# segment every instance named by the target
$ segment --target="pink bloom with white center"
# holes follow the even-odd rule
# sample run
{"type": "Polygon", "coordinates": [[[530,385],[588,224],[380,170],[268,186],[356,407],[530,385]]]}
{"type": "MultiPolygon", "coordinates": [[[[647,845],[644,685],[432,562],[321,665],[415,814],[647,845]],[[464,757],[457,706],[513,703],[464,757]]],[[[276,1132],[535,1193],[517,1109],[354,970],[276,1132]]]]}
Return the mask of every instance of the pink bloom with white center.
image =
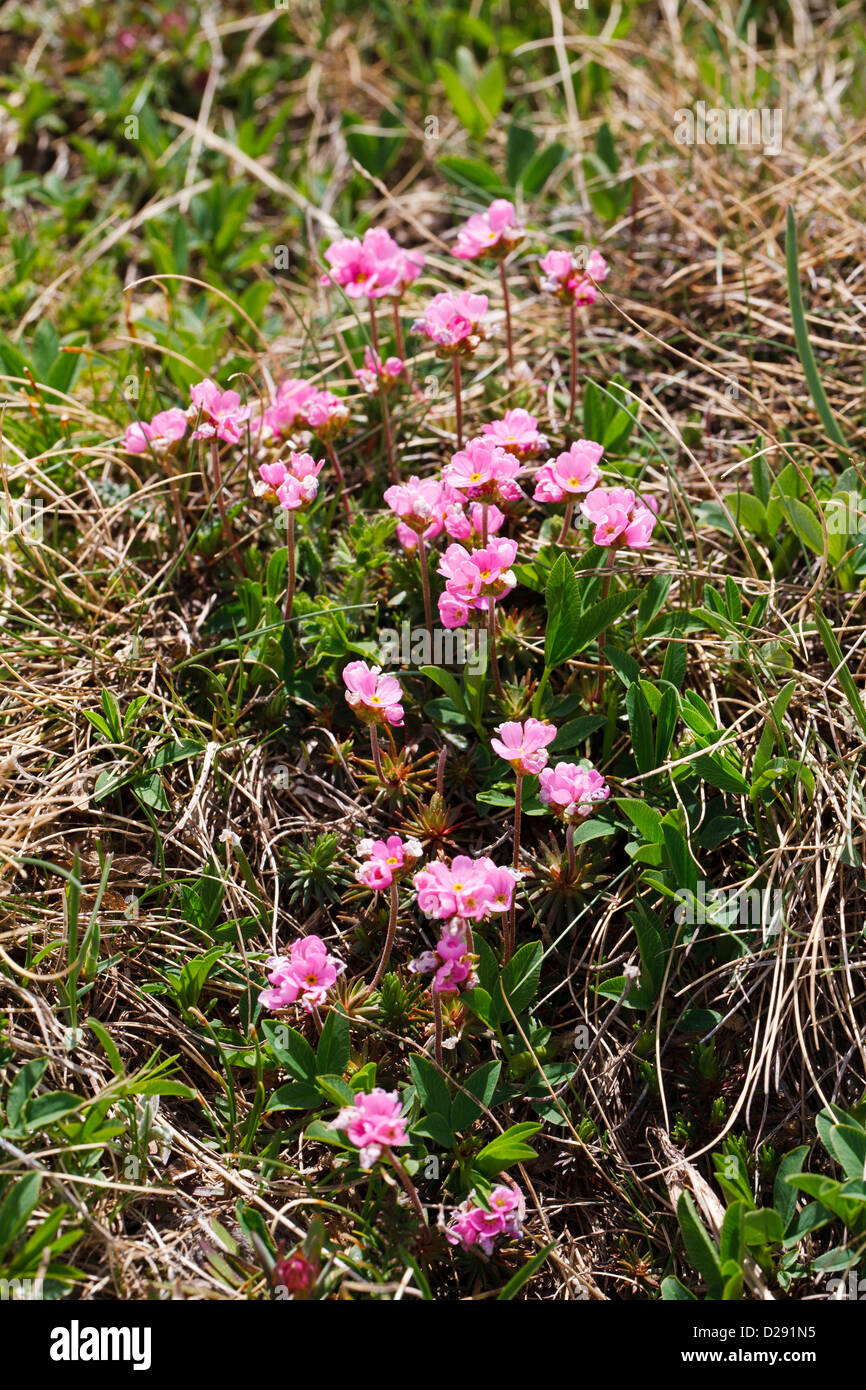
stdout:
{"type": "Polygon", "coordinates": [[[221,392],[217,384],[210,379],[206,379],[191,388],[191,405],[187,413],[189,419],[199,421],[198,428],[193,432],[192,438],[217,438],[227,443],[234,444],[240,440],[243,427],[250,418],[250,407],[242,405],[240,395],[234,389],[221,392]]]}
{"type": "Polygon", "coordinates": [[[127,452],[137,454],[152,450],[158,454],[165,454],[185,435],[187,427],[187,415],[177,407],[155,414],[150,422],[136,422],[126,428],[125,445],[127,452]]]}
{"type": "Polygon", "coordinates": [[[367,345],[364,355],[364,364],[362,368],[355,370],[354,374],[367,395],[375,395],[381,390],[388,390],[402,374],[404,367],[403,361],[399,357],[391,356],[384,360],[367,345]]]}
{"type": "Polygon", "coordinates": [[[459,230],[453,256],[465,260],[472,260],[489,255],[501,260],[524,239],[524,229],[519,226],[515,206],[507,199],[495,199],[485,213],[472,215],[459,230]]]}
{"type": "Polygon", "coordinates": [[[474,860],[467,856],[456,856],[449,865],[442,861],[433,861],[413,876],[413,884],[417,892],[419,909],[424,915],[440,919],[459,919],[481,920],[490,910],[494,894],[484,862],[474,860]]]}
{"type": "MultiPolygon", "coordinates": [[[[456,502],[448,505],[444,513],[444,529],[451,538],[458,541],[471,540],[480,540],[483,534],[483,509],[481,503],[473,503],[467,508],[462,503],[456,502]]],[[[489,504],[487,510],[487,526],[488,538],[500,530],[505,520],[505,514],[493,504],[489,504]]]]}
{"type": "Polygon", "coordinates": [[[568,763],[559,763],[551,767],[545,768],[540,775],[539,797],[541,802],[566,823],[574,823],[591,814],[596,806],[610,797],[610,789],[602,775],[594,769],[568,763]]]}
{"type": "Polygon", "coordinates": [[[629,488],[615,487],[609,489],[597,488],[591,491],[580,505],[583,513],[594,526],[593,542],[598,545],[607,546],[614,545],[642,549],[649,545],[656,522],[658,503],[653,497],[640,498],[629,488]]]}
{"type": "Polygon", "coordinates": [[[311,934],[292,943],[288,957],[273,957],[266,962],[265,972],[271,988],[262,991],[258,999],[263,1007],[273,1011],[299,1002],[308,1013],[323,1003],[328,991],[345,968],[345,964],[329,954],[325,943],[317,935],[311,934]]]}
{"type": "Polygon", "coordinates": [[[335,438],[348,424],[350,417],[350,408],[346,401],[329,390],[319,390],[306,400],[302,416],[303,422],[316,436],[321,442],[327,442],[335,438]]]}
{"type": "Polygon", "coordinates": [[[489,1209],[482,1206],[473,1191],[467,1200],[458,1207],[445,1232],[447,1240],[453,1245],[458,1245],[465,1250],[480,1248],[487,1257],[493,1254],[496,1238],[503,1237],[519,1238],[522,1234],[525,1215],[525,1202],[518,1188],[500,1184],[491,1191],[489,1199],[489,1209]]]}
{"type": "Polygon", "coordinates": [[[447,592],[438,596],[438,610],[440,620],[445,628],[452,630],[462,627],[469,623],[470,605],[464,601],[456,598],[447,592]]]}
{"type": "Polygon", "coordinates": [[[263,417],[263,433],[266,438],[284,438],[306,426],[305,409],[307,402],[316,396],[317,388],[302,379],[290,378],[283,381],[278,388],[275,401],[264,410],[263,417]]]}
{"type": "Polygon", "coordinates": [[[346,700],[360,719],[367,724],[386,724],[397,727],[403,724],[402,691],[398,681],[392,676],[382,676],[380,666],[369,666],[365,661],[353,661],[344,668],[342,675],[346,688],[346,700]]]}
{"type": "Polygon", "coordinates": [[[539,263],[544,274],[541,283],[541,288],[563,300],[581,305],[592,304],[597,297],[597,285],[606,279],[609,273],[609,266],[600,252],[592,250],[583,265],[583,256],[564,251],[554,250],[542,257],[539,263]]]}
{"type": "Polygon", "coordinates": [[[321,277],[321,282],[326,285],[332,282],[342,287],[349,298],[355,299],[365,297],[372,299],[396,293],[399,286],[399,269],[396,260],[389,255],[391,238],[387,233],[377,235],[374,228],[365,233],[363,241],[357,238],[345,238],[331,245],[324,253],[331,270],[321,277]]]}
{"type": "Polygon", "coordinates": [[[488,436],[478,436],[468,441],[465,448],[456,452],[442,470],[442,479],[461,496],[474,501],[502,503],[519,499],[522,494],[516,479],[521,470],[520,461],[488,436]]]}
{"type": "MultiPolygon", "coordinates": [[[[318,476],[323,466],[323,461],[314,461],[310,454],[291,452],[288,463],[284,465],[284,475],[276,490],[277,501],[284,510],[291,511],[307,508],[315,499],[318,492],[318,476]]],[[[265,479],[266,465],[260,468],[260,475],[265,479]]],[[[272,472],[282,465],[271,465],[272,472]]]]}
{"type": "Polygon", "coordinates": [[[456,995],[463,988],[473,988],[477,981],[475,970],[477,958],[469,952],[462,925],[446,927],[434,950],[425,952],[421,956],[410,962],[408,968],[411,973],[434,973],[431,989],[434,994],[456,995]]]}
{"type": "Polygon", "coordinates": [[[522,459],[527,459],[535,456],[548,448],[548,439],[538,431],[538,420],[524,408],[515,408],[507,411],[501,419],[482,425],[482,434],[500,447],[522,459]]]}
{"type": "Polygon", "coordinates": [[[398,835],[391,835],[384,841],[362,840],[357,847],[363,859],[357,873],[357,882],[375,891],[383,891],[411,871],[423,852],[419,840],[409,838],[404,842],[398,835]]]}
{"type": "Polygon", "coordinates": [[[475,350],[485,337],[482,322],[487,312],[489,302],[487,296],[465,291],[459,293],[447,292],[436,294],[426,307],[423,318],[416,320],[412,328],[432,341],[443,356],[465,355],[475,350]]]}
{"type": "Polygon", "coordinates": [[[348,1139],[359,1148],[361,1168],[370,1169],[384,1152],[409,1143],[402,1107],[398,1094],[378,1087],[368,1094],[361,1092],[355,1094],[353,1105],[343,1107],[330,1125],[330,1129],[345,1130],[348,1139]]]}
{"type": "Polygon", "coordinates": [[[509,911],[511,907],[516,884],[520,876],[517,871],[505,866],[498,866],[490,859],[485,857],[475,862],[483,872],[491,895],[488,905],[488,914],[497,914],[509,911]]]}
{"type": "Polygon", "coordinates": [[[471,551],[456,543],[449,546],[440,560],[438,571],[446,580],[446,591],[452,597],[486,611],[488,599],[497,600],[516,586],[516,579],[512,567],[517,554],[517,541],[495,536],[489,538],[487,548],[471,551]]]}
{"type": "Polygon", "coordinates": [[[556,737],[557,730],[554,725],[530,717],[523,723],[511,721],[499,725],[495,731],[500,737],[491,739],[491,745],[496,753],[511,765],[515,772],[522,774],[537,775],[548,763],[547,747],[556,737]]]}
{"type": "Polygon", "coordinates": [[[421,479],[413,474],[406,483],[396,484],[386,489],[383,495],[384,501],[406,526],[416,533],[427,533],[428,528],[438,522],[436,534],[442,529],[443,485],[438,479],[421,479]]]}
{"type": "Polygon", "coordinates": [[[535,501],[561,502],[565,497],[591,491],[602,477],[598,464],[603,452],[603,446],[592,441],[581,439],[572,444],[568,450],[549,460],[536,472],[534,497],[535,501]]]}

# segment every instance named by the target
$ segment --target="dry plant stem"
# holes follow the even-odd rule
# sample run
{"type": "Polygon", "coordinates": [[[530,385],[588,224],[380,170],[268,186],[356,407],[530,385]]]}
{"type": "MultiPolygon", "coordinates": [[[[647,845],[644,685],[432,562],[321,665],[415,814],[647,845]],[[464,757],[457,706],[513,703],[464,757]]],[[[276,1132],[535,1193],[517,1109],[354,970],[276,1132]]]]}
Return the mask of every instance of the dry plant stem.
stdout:
{"type": "Polygon", "coordinates": [[[340,495],[343,508],[347,519],[351,521],[351,510],[347,494],[345,477],[333,442],[329,440],[325,445],[327,453],[334,467],[340,487],[340,495]]]}
{"type": "Polygon", "coordinates": [[[505,261],[498,262],[504,302],[508,361],[509,371],[513,372],[514,366],[513,337],[510,302],[505,261]]]}
{"type": "MultiPolygon", "coordinates": [[[[603,693],[605,664],[604,657],[604,651],[606,635],[606,630],[603,630],[598,639],[598,679],[595,694],[595,703],[601,702],[603,693]]],[[[611,585],[613,566],[615,562],[616,549],[611,545],[606,558],[606,571],[603,583],[601,600],[602,602],[608,597],[611,585]]]]}
{"type": "Polygon", "coordinates": [[[381,957],[374,977],[370,986],[370,992],[376,989],[386,969],[392,949],[396,933],[398,909],[398,893],[396,884],[392,883],[389,890],[390,900],[390,909],[388,927],[381,957]]]}
{"type": "MultiPolygon", "coordinates": [[[[389,405],[384,381],[379,377],[379,396],[382,404],[383,424],[388,465],[389,471],[393,482],[399,482],[394,458],[389,405]]],[[[378,328],[376,318],[375,301],[370,298],[369,304],[371,335],[374,354],[377,364],[381,361],[379,350],[378,328]]],[[[375,373],[379,376],[378,366],[375,373]]]]}
{"type": "Polygon", "coordinates": [[[388,1157],[401,1184],[408,1195],[420,1223],[426,1227],[426,1217],[416,1189],[409,1175],[393,1151],[388,1150],[388,1157]]]}
{"type": "Polygon", "coordinates": [[[482,532],[481,537],[482,545],[482,549],[486,549],[488,544],[488,511],[489,503],[482,501],[482,532]]]}
{"type": "Polygon", "coordinates": [[[296,582],[295,548],[294,529],[294,514],[291,510],[287,512],[287,569],[288,573],[284,612],[284,621],[288,622],[291,616],[296,582]]]}
{"type": "Polygon", "coordinates": [[[492,671],[495,689],[499,698],[504,700],[505,694],[499,674],[496,641],[496,607],[494,599],[488,598],[488,626],[490,657],[490,667],[492,671]]]}
{"type": "Polygon", "coordinates": [[[371,747],[375,768],[379,779],[383,786],[388,787],[384,774],[378,740],[377,728],[375,724],[370,724],[370,731],[371,747]]]}
{"type": "Polygon", "coordinates": [[[577,386],[577,306],[573,299],[570,304],[569,316],[570,320],[570,350],[571,354],[570,367],[570,377],[569,422],[573,423],[575,418],[577,386]]]}
{"type": "MultiPolygon", "coordinates": [[[[516,780],[512,866],[515,871],[519,866],[521,823],[523,774],[517,770],[516,780]]],[[[512,896],[512,903],[509,911],[507,932],[504,944],[503,964],[508,964],[513,954],[516,936],[516,882],[512,896]]]]}
{"type": "MultiPolygon", "coordinates": [[[[405,347],[400,312],[400,302],[394,299],[392,307],[395,336],[395,343],[398,355],[401,360],[405,360],[405,347]]],[[[408,377],[408,367],[407,370],[407,379],[408,377]]]]}
{"type": "Polygon", "coordinates": [[[443,1063],[443,1026],[441,1002],[440,995],[432,989],[435,1034],[434,1045],[434,1052],[437,1065],[441,1067],[443,1063]]]}
{"type": "Polygon", "coordinates": [[[227,546],[241,573],[245,578],[247,573],[244,563],[238,551],[227,511],[223,489],[218,440],[214,437],[211,442],[211,452],[217,501],[221,521],[222,533],[227,546]]]}
{"type": "Polygon", "coordinates": [[[557,544],[561,546],[565,545],[569,535],[572,521],[574,506],[573,500],[569,499],[567,503],[561,531],[557,540],[557,544]]]}
{"type": "Polygon", "coordinates": [[[453,383],[456,417],[456,441],[458,450],[463,449],[463,423],[462,400],[462,376],[459,358],[455,355],[452,360],[453,370],[453,383]]]}
{"type": "Polygon", "coordinates": [[[568,854],[569,877],[572,881],[576,874],[576,862],[574,842],[574,824],[568,824],[566,834],[566,842],[568,854]]]}
{"type": "Polygon", "coordinates": [[[444,777],[448,751],[447,746],[443,746],[439,754],[437,766],[436,789],[437,793],[440,797],[444,797],[444,777]]]}
{"type": "Polygon", "coordinates": [[[433,628],[432,609],[429,574],[426,550],[423,533],[418,532],[418,554],[421,572],[422,585],[426,627],[432,643],[433,637],[433,628]]]}

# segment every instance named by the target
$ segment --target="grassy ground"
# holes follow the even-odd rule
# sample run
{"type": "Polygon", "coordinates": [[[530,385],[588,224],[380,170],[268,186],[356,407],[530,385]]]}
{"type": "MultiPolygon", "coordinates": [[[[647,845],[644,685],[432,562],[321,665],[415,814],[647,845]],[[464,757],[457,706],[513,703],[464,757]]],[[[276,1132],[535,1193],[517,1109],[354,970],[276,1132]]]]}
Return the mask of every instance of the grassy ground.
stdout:
{"type": "MultiPolygon", "coordinates": [[[[863,615],[864,362],[862,29],[856,5],[550,4],[299,3],[284,8],[2,7],[0,347],[3,511],[0,760],[2,1034],[0,1038],[0,1278],[38,1280],[53,1298],[272,1298],[272,1256],[303,1243],[320,1261],[319,1298],[827,1298],[830,1278],[864,1272],[863,1167],[866,1156],[863,615]],[[561,517],[529,503],[513,519],[520,585],[502,606],[500,699],[488,674],[441,689],[416,668],[400,670],[408,719],[383,790],[339,679],[347,659],[375,657],[382,628],[423,623],[418,567],[394,540],[380,416],[353,381],[370,331],[357,306],[318,281],[332,239],[382,224],[428,260],[402,311],[415,388],[392,399],[400,471],[434,475],[454,449],[449,372],[408,328],[430,293],[457,285],[500,295],[492,270],[452,258],[453,227],[501,193],[518,200],[530,233],[509,264],[519,375],[509,378],[502,335],[483,345],[463,378],[468,435],[512,405],[531,408],[556,446],[567,438],[568,316],[539,291],[537,255],[553,246],[599,246],[612,273],[579,328],[580,432],[606,443],[607,478],[643,486],[662,503],[652,547],[620,556],[612,592],[636,591],[613,622],[555,668],[542,689],[546,634],[560,619],[549,581],[561,517]],[[509,856],[515,783],[488,748],[493,725],[529,714],[532,704],[562,729],[554,753],[591,759],[614,788],[570,878],[560,827],[526,802],[516,970],[494,1018],[457,1000],[446,1006],[446,1082],[431,1060],[431,995],[405,967],[429,937],[405,890],[390,975],[367,997],[388,907],[354,881],[357,837],[396,830],[436,852],[509,856]],[[527,1196],[526,1233],[486,1262],[423,1238],[391,1178],[366,1174],[308,1127],[334,1114],[333,1086],[286,1110],[272,1096],[300,1073],[286,1033],[267,1032],[257,1002],[266,958],[312,930],[349,964],[317,1070],[348,1081],[369,1064],[414,1107],[413,1170],[431,1227],[462,1198],[496,1134],[532,1122],[507,1165],[527,1196]],[[175,404],[206,374],[256,401],[285,376],[305,376],[351,397],[352,423],[339,443],[354,518],[344,522],[332,476],[298,530],[298,590],[291,624],[281,622],[287,541],[269,503],[252,495],[257,459],[240,447],[222,467],[240,565],[225,543],[207,458],[187,444],[168,462],[124,452],[125,427],[175,404]],[[682,113],[699,104],[782,113],[781,150],[677,141],[682,113]],[[488,1062],[496,1083],[443,1134],[429,1123],[488,1062]],[[694,920],[700,890],[729,895],[694,920]]],[[[599,599],[601,558],[578,531],[568,567],[584,611],[599,599]]],[[[497,935],[489,933],[487,989],[498,990],[497,935]]],[[[287,1019],[316,1045],[313,1020],[287,1019]]]]}

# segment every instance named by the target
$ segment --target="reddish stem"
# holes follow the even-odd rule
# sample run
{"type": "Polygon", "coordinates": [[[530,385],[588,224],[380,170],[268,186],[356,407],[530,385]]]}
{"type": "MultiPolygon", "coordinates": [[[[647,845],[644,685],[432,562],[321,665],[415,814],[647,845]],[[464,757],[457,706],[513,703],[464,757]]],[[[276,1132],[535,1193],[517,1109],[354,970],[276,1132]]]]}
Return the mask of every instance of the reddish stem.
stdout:
{"type": "Polygon", "coordinates": [[[499,269],[504,301],[509,371],[513,372],[514,368],[513,341],[513,336],[510,303],[510,298],[507,280],[507,276],[504,259],[499,264],[499,269]]]}
{"type": "Polygon", "coordinates": [[[462,400],[462,380],[460,363],[456,354],[453,358],[453,385],[455,401],[457,449],[462,451],[463,445],[463,423],[462,400]]]}
{"type": "Polygon", "coordinates": [[[371,992],[376,989],[383,975],[389,960],[396,933],[398,909],[398,895],[396,882],[390,885],[390,907],[389,920],[386,937],[381,956],[376,972],[370,987],[371,992]]]}

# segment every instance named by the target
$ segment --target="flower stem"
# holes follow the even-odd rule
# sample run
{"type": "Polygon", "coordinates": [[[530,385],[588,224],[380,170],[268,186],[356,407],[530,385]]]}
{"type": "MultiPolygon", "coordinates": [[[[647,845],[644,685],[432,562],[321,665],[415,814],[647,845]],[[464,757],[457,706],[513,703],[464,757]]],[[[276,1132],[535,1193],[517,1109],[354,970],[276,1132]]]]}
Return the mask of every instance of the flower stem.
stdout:
{"type": "Polygon", "coordinates": [[[396,882],[390,885],[390,913],[386,937],[381,956],[376,972],[370,987],[370,992],[376,989],[384,973],[389,960],[396,933],[398,908],[398,894],[396,882]]]}
{"type": "Polygon", "coordinates": [[[513,343],[513,336],[509,293],[505,261],[501,260],[499,264],[499,269],[504,301],[508,360],[509,371],[513,372],[514,366],[513,343]]]}
{"type": "Polygon", "coordinates": [[[433,631],[432,609],[429,574],[426,550],[423,533],[418,532],[418,554],[421,572],[422,586],[426,627],[431,640],[431,652],[432,654],[433,631]]]}
{"type": "MultiPolygon", "coordinates": [[[[385,385],[379,373],[379,366],[377,365],[376,372],[379,382],[379,396],[382,404],[383,424],[388,465],[392,480],[396,484],[399,480],[394,459],[390,412],[385,385]]],[[[374,299],[369,300],[371,334],[374,354],[377,364],[381,363],[375,306],[374,299]]]]}
{"type": "MultiPolygon", "coordinates": [[[[595,694],[595,703],[601,702],[603,693],[605,664],[604,651],[606,636],[606,629],[600,633],[598,640],[598,679],[595,694]]],[[[606,570],[603,582],[601,600],[603,602],[608,597],[612,578],[612,573],[616,552],[614,546],[610,546],[606,559],[606,570]]]]}
{"type": "Polygon", "coordinates": [[[432,989],[435,1034],[434,1047],[435,1060],[438,1066],[443,1066],[443,1026],[441,1002],[440,995],[432,989]]]}
{"type": "Polygon", "coordinates": [[[400,311],[399,301],[395,299],[392,306],[395,335],[395,342],[398,355],[402,362],[405,358],[405,348],[400,311]]]}
{"type": "Polygon", "coordinates": [[[436,792],[440,797],[444,796],[444,777],[448,751],[447,746],[443,745],[438,757],[436,783],[436,792]]]}
{"type": "Polygon", "coordinates": [[[294,511],[287,511],[287,567],[288,573],[284,612],[284,620],[287,624],[290,619],[292,611],[296,580],[295,550],[294,535],[294,511]]]}
{"type": "Polygon", "coordinates": [[[570,531],[574,506],[573,498],[569,498],[565,511],[562,528],[557,541],[557,545],[564,546],[567,540],[570,531]]]}
{"type": "Polygon", "coordinates": [[[453,382],[456,416],[456,427],[457,449],[461,450],[463,446],[463,423],[462,400],[462,380],[460,362],[456,355],[452,358],[453,368],[453,382]]]}
{"type": "Polygon", "coordinates": [[[490,666],[492,671],[495,689],[499,698],[504,700],[505,694],[499,673],[496,640],[496,609],[494,599],[491,597],[487,599],[488,611],[488,627],[490,651],[490,666]]]}
{"type": "Polygon", "coordinates": [[[485,501],[481,503],[482,519],[482,529],[481,533],[482,549],[486,549],[488,544],[488,531],[489,527],[488,518],[488,513],[489,503],[485,501]]]}
{"type": "Polygon", "coordinates": [[[420,1223],[426,1227],[426,1217],[415,1186],[406,1170],[391,1149],[388,1149],[388,1157],[401,1184],[409,1197],[420,1223]]]}
{"type": "MultiPolygon", "coordinates": [[[[513,869],[517,870],[519,866],[521,822],[523,773],[516,771],[516,780],[512,865],[513,869]]],[[[507,933],[504,943],[503,964],[508,964],[513,954],[516,936],[516,896],[517,886],[515,882],[509,914],[507,933]]]]}
{"type": "Polygon", "coordinates": [[[569,421],[573,422],[575,417],[577,382],[577,309],[576,302],[572,300],[570,306],[570,343],[571,347],[570,380],[569,421]]]}
{"type": "Polygon", "coordinates": [[[370,731],[371,747],[375,768],[379,779],[383,786],[387,787],[387,783],[384,775],[380,749],[378,741],[377,729],[375,724],[370,724],[370,731]]]}
{"type": "Polygon", "coordinates": [[[326,451],[335,469],[340,487],[341,500],[347,519],[351,520],[351,510],[347,494],[345,477],[333,442],[329,440],[325,443],[326,451]]]}
{"type": "Polygon", "coordinates": [[[219,442],[214,436],[211,450],[217,501],[221,521],[222,533],[227,546],[241,573],[245,578],[247,574],[245,566],[236,546],[230,520],[228,516],[223,488],[219,451],[219,442]]]}
{"type": "Polygon", "coordinates": [[[569,822],[566,832],[566,841],[568,856],[569,878],[572,882],[576,874],[576,864],[574,842],[574,825],[569,822]]]}

